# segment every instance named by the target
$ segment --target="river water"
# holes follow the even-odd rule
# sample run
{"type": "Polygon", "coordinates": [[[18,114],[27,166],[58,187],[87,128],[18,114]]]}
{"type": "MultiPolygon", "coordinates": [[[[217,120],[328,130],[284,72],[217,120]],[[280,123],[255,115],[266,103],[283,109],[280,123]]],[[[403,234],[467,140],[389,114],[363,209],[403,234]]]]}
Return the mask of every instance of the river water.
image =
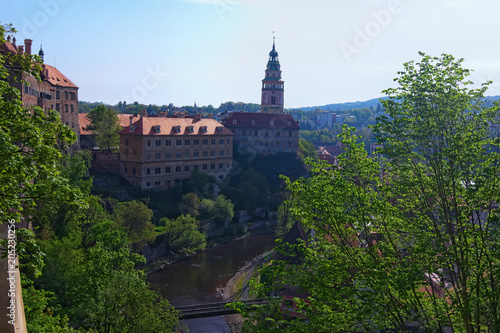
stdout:
{"type": "MultiPolygon", "coordinates": [[[[226,244],[219,245],[194,255],[183,261],[168,266],[164,269],[148,275],[148,280],[161,288],[161,292],[174,306],[178,306],[221,301],[220,292],[235,273],[251,259],[271,249],[274,245],[274,235],[257,235],[232,241],[226,244]]],[[[207,332],[214,333],[230,331],[222,317],[213,317],[211,318],[195,319],[184,321],[192,333],[200,333],[207,332]]]]}

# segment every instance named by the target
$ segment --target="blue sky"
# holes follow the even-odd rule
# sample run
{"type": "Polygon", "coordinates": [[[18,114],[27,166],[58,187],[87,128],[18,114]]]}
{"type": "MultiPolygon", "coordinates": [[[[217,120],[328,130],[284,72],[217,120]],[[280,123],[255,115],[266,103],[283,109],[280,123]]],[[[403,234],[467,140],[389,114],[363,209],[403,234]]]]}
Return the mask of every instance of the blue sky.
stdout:
{"type": "Polygon", "coordinates": [[[500,95],[500,41],[498,37],[500,2],[490,0],[197,0],[0,0],[0,22],[13,24],[17,29],[18,44],[25,38],[32,38],[34,52],[43,44],[46,63],[57,67],[79,87],[79,100],[113,103],[125,100],[129,103],[136,101],[147,104],[204,105],[212,104],[216,107],[227,100],[260,103],[260,86],[274,35],[285,82],[285,107],[310,106],[369,99],[382,96],[382,90],[394,85],[393,79],[406,61],[418,59],[418,50],[436,56],[446,52],[465,60],[465,66],[475,70],[472,77],[473,82],[495,81],[487,95],[500,95]]]}

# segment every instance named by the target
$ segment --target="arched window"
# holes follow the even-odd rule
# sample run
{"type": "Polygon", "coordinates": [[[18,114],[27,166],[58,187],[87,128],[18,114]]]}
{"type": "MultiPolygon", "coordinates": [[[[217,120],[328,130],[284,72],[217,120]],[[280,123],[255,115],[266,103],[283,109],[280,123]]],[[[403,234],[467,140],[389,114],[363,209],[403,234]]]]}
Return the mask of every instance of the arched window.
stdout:
{"type": "Polygon", "coordinates": [[[251,125],[255,125],[255,120],[252,120],[251,123],[251,125]]]}
{"type": "Polygon", "coordinates": [[[237,120],[235,118],[233,121],[233,125],[236,125],[237,124],[237,120]]]}
{"type": "Polygon", "coordinates": [[[270,124],[271,127],[274,126],[274,121],[272,120],[271,119],[270,124]]]}

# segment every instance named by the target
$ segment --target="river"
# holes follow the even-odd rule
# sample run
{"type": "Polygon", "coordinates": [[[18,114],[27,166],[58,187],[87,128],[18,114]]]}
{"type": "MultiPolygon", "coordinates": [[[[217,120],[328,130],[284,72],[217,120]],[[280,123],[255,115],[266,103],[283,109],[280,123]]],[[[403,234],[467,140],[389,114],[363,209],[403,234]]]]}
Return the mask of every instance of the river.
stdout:
{"type": "MultiPolygon", "coordinates": [[[[274,245],[274,235],[257,235],[232,241],[226,244],[222,244],[196,254],[180,262],[168,266],[164,269],[148,275],[148,280],[161,288],[161,293],[175,306],[187,305],[220,301],[220,291],[234,274],[251,259],[271,249],[274,245]]],[[[189,327],[191,333],[201,333],[205,332],[216,333],[225,333],[230,332],[228,327],[222,317],[186,320],[185,324],[189,327]]]]}

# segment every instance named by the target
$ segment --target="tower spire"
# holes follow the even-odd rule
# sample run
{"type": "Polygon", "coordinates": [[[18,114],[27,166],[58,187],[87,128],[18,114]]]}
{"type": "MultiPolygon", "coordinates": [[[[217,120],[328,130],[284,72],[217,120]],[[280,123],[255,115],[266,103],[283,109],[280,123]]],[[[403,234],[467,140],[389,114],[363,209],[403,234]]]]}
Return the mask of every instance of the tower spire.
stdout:
{"type": "Polygon", "coordinates": [[[284,82],[281,78],[281,71],[278,56],[275,45],[275,38],[273,35],[273,47],[269,54],[269,59],[265,73],[265,77],[262,81],[261,111],[261,113],[284,113],[284,108],[283,104],[284,96],[284,82]]]}

